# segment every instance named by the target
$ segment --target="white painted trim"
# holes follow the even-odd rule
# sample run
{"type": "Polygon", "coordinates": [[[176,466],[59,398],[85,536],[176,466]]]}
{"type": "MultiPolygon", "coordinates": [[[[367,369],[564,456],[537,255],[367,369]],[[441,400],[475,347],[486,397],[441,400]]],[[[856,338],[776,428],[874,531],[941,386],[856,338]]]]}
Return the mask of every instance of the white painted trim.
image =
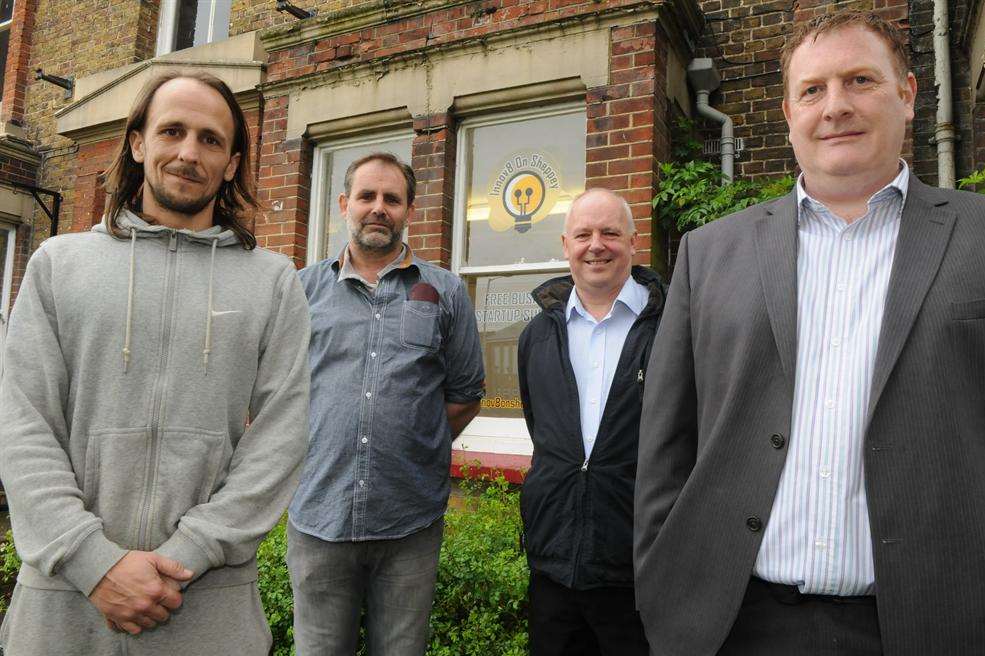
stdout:
{"type": "Polygon", "coordinates": [[[161,0],[160,8],[156,54],[158,56],[172,52],[174,48],[177,19],[178,0],[161,0]]]}
{"type": "Polygon", "coordinates": [[[534,451],[524,419],[476,417],[453,443],[452,449],[476,452],[531,456],[534,451]]]}
{"type": "Polygon", "coordinates": [[[347,147],[386,143],[405,139],[414,135],[410,128],[376,132],[370,135],[363,135],[335,140],[316,145],[313,154],[308,232],[309,236],[306,260],[306,266],[312,265],[327,257],[324,252],[326,221],[329,205],[334,200],[328,197],[327,184],[331,154],[336,151],[347,147]]]}
{"type": "Polygon", "coordinates": [[[2,329],[6,331],[6,325],[12,288],[12,278],[14,263],[14,255],[17,247],[16,240],[16,226],[5,222],[0,222],[0,229],[8,233],[7,240],[8,246],[3,264],[2,283],[0,286],[0,314],[3,318],[3,324],[2,329]]]}

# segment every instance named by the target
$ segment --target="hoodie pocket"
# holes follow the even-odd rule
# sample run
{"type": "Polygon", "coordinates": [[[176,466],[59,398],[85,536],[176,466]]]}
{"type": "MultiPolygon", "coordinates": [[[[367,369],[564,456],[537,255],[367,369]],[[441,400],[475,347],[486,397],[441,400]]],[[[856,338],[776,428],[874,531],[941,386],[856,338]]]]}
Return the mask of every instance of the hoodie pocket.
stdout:
{"type": "Polygon", "coordinates": [[[107,538],[127,548],[155,549],[173,534],[181,517],[191,508],[207,501],[216,487],[228,440],[223,432],[177,428],[162,430],[155,445],[149,429],[98,431],[90,434],[86,465],[86,479],[83,490],[87,507],[103,520],[107,538]]]}
{"type": "Polygon", "coordinates": [[[102,520],[104,533],[108,539],[126,548],[137,548],[140,517],[140,502],[147,482],[151,451],[151,435],[148,428],[134,429],[111,429],[90,432],[87,445],[85,474],[82,488],[85,507],[102,520]]]}
{"type": "Polygon", "coordinates": [[[225,457],[227,440],[224,432],[193,429],[173,428],[164,430],[160,441],[156,480],[152,497],[152,513],[149,517],[151,548],[156,548],[175,532],[179,521],[190,508],[208,502],[218,483],[218,478],[225,457]]]}

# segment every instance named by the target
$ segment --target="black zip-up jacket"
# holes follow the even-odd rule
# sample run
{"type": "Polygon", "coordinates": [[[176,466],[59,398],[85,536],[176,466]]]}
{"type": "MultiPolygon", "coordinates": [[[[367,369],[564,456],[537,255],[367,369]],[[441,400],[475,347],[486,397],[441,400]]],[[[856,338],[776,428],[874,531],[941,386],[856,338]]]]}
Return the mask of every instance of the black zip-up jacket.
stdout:
{"type": "Polygon", "coordinates": [[[532,464],[523,484],[521,502],[525,547],[530,568],[572,589],[587,589],[605,586],[632,587],[633,504],[643,383],[647,361],[664,303],[665,287],[654,271],[634,265],[631,276],[650,290],[650,300],[627,335],[603,412],[596,441],[588,460],[584,455],[577,384],[570,361],[565,309],[574,284],[570,276],[551,279],[531,292],[542,310],[521,333],[518,350],[520,392],[526,421],[534,446],[532,464]]]}

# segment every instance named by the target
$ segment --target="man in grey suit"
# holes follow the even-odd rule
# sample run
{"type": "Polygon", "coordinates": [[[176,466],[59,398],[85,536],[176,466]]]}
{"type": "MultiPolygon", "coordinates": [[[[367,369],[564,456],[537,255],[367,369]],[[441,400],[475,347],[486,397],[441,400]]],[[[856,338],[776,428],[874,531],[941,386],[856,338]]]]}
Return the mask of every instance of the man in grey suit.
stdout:
{"type": "Polygon", "coordinates": [[[922,185],[899,157],[917,90],[905,42],[897,28],[871,14],[853,12],[822,16],[792,32],[783,52],[784,110],[801,176],[793,193],[712,223],[683,237],[669,296],[651,358],[641,423],[634,536],[637,601],[654,655],[967,655],[985,653],[985,230],[985,197],[922,185]]]}

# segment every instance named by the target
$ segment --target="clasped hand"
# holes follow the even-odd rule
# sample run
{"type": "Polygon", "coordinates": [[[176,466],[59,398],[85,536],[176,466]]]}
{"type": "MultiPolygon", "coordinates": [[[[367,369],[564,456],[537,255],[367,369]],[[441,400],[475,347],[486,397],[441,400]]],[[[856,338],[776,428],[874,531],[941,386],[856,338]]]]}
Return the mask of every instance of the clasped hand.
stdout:
{"type": "Polygon", "coordinates": [[[182,600],[180,582],[190,580],[194,574],[177,561],[152,552],[130,551],[108,571],[89,595],[89,599],[105,617],[110,628],[135,635],[168,619],[172,611],[180,607],[182,600]]]}

